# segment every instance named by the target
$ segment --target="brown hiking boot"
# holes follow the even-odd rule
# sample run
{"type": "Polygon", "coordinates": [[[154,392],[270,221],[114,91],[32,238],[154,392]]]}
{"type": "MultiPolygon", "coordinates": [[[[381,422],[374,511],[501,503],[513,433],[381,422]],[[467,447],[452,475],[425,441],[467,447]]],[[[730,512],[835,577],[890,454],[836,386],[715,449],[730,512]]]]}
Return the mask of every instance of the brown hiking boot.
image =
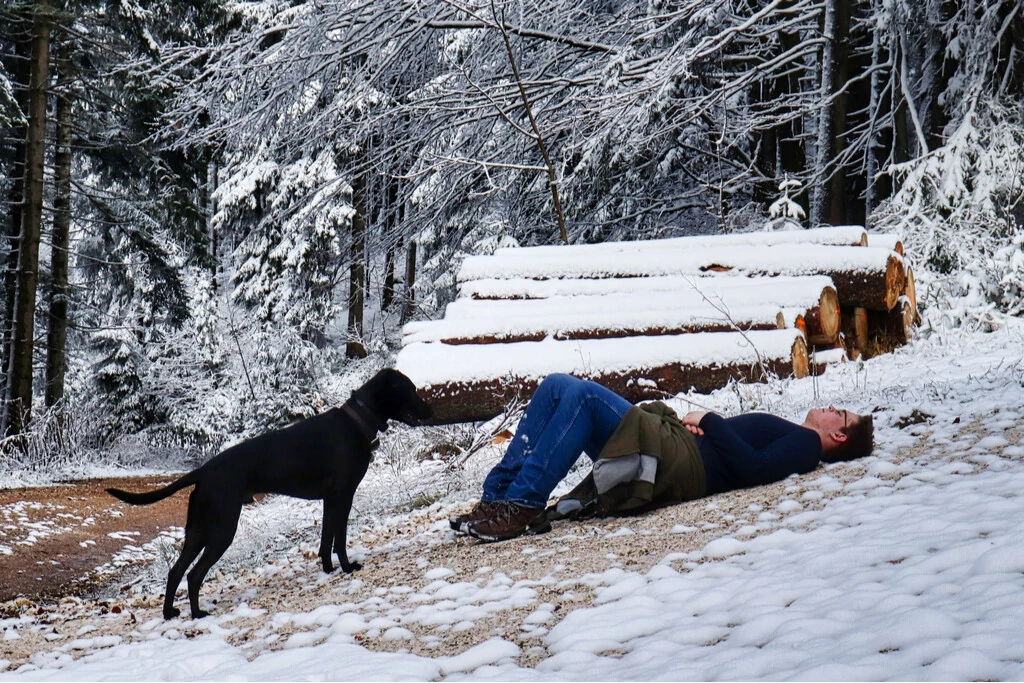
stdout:
{"type": "Polygon", "coordinates": [[[485,541],[497,541],[510,539],[526,534],[530,535],[546,533],[551,530],[551,525],[546,516],[544,508],[530,508],[509,502],[503,502],[492,517],[467,524],[466,530],[470,535],[485,541]]]}
{"type": "Polygon", "coordinates": [[[449,518],[449,524],[454,531],[462,533],[466,533],[466,528],[469,523],[484,520],[489,518],[495,514],[500,506],[500,502],[490,502],[480,501],[467,513],[455,516],[449,518]]]}

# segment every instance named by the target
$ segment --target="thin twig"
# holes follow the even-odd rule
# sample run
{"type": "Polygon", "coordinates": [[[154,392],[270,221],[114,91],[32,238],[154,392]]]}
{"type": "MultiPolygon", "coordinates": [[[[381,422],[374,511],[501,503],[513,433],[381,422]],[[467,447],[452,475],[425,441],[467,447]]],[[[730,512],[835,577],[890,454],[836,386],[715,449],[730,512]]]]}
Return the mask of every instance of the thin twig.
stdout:
{"type": "Polygon", "coordinates": [[[233,311],[229,302],[228,306],[229,318],[229,324],[232,335],[235,341],[246,379],[253,399],[257,399],[244,356],[239,339],[233,316],[233,311]]]}

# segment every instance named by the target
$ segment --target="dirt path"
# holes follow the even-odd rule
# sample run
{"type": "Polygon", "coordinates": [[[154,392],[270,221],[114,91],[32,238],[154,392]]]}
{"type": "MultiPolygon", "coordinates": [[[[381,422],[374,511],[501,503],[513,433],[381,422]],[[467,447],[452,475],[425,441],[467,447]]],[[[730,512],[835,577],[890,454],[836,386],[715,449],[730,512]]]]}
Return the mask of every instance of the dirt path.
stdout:
{"type": "Polygon", "coordinates": [[[0,490],[0,603],[20,597],[36,601],[54,600],[69,594],[81,595],[93,589],[93,572],[128,546],[141,544],[152,539],[162,530],[184,524],[188,491],[183,491],[153,505],[133,508],[130,514],[125,514],[128,507],[105,492],[106,487],[141,490],[169,483],[170,476],[76,481],[60,486],[0,490]]]}

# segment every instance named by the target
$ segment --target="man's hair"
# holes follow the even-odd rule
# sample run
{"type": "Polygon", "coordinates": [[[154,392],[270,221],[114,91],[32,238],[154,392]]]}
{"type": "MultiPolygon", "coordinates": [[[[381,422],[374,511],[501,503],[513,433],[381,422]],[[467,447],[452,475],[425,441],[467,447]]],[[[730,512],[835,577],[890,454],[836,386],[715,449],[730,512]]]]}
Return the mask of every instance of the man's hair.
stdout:
{"type": "Polygon", "coordinates": [[[843,433],[847,434],[847,439],[822,454],[822,461],[827,462],[838,462],[852,460],[869,455],[873,448],[873,415],[863,415],[853,424],[842,428],[843,433]]]}

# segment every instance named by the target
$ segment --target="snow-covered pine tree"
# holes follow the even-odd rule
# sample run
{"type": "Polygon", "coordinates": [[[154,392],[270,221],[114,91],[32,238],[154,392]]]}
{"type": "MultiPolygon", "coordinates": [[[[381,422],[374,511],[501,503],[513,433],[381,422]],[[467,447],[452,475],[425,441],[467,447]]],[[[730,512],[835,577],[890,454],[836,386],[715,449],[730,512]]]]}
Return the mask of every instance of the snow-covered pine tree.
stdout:
{"type": "Polygon", "coordinates": [[[904,17],[905,30],[915,29],[918,35],[939,32],[949,40],[942,43],[942,56],[925,55],[926,61],[943,64],[944,78],[921,87],[922,96],[932,92],[934,100],[918,101],[912,121],[923,153],[905,162],[891,164],[888,169],[899,189],[877,212],[878,226],[902,233],[908,249],[926,261],[936,278],[925,303],[943,302],[959,322],[990,304],[1013,313],[1022,309],[1020,284],[1022,280],[1021,225],[1024,188],[1024,115],[1020,105],[1024,89],[1024,13],[1017,2],[966,2],[954,10],[937,0],[923,0],[912,20],[904,17]],[[927,119],[933,126],[945,123],[936,138],[923,126],[927,119]],[[924,113],[937,109],[942,113],[926,119],[924,113]],[[919,27],[918,22],[938,22],[929,27],[919,27]],[[932,148],[929,139],[942,142],[932,148]]]}

